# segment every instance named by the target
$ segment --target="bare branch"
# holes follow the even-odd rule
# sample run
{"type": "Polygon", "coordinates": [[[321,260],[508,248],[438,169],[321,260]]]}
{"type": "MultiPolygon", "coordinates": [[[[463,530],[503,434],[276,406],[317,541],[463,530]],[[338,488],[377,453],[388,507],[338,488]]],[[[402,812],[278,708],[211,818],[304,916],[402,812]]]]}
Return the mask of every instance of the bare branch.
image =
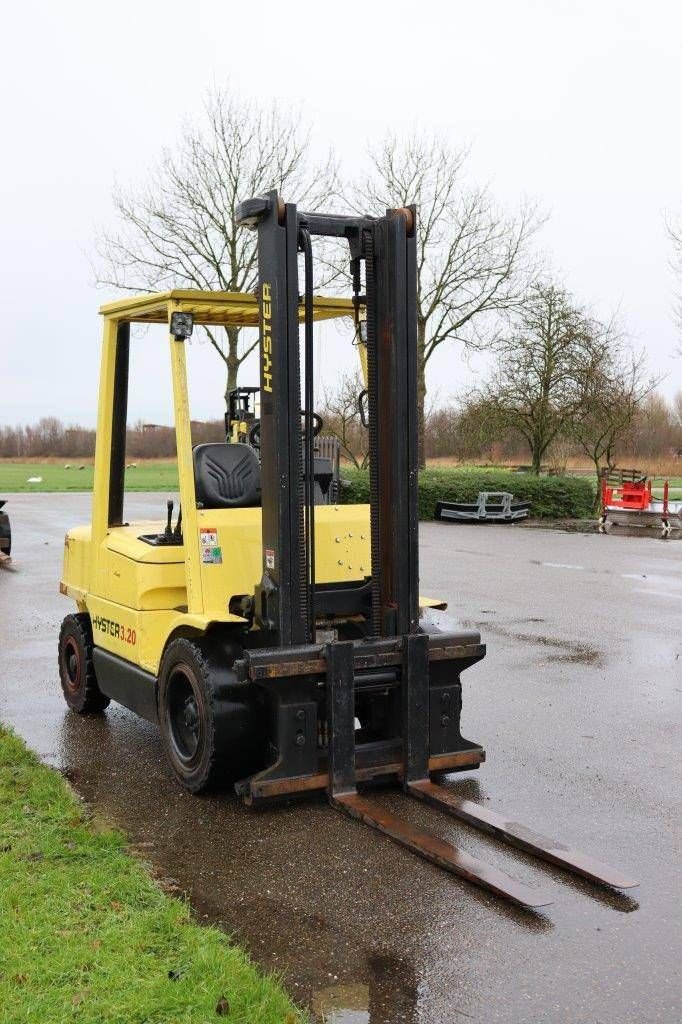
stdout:
{"type": "Polygon", "coordinates": [[[324,419],[324,435],[335,437],[339,440],[342,454],[351,461],[356,468],[364,468],[368,465],[369,453],[368,431],[361,425],[358,398],[365,385],[358,372],[342,376],[336,389],[325,391],[323,397],[324,419]]]}
{"type": "MultiPolygon", "coordinates": [[[[673,309],[675,320],[680,331],[682,332],[682,216],[675,219],[670,214],[666,214],[664,219],[667,235],[672,245],[673,251],[670,261],[670,267],[676,279],[677,285],[675,304],[673,309]]],[[[678,347],[678,354],[682,355],[682,342],[678,347]]]]}
{"type": "Polygon", "coordinates": [[[532,285],[539,277],[545,261],[532,250],[533,239],[546,218],[535,202],[524,200],[516,211],[504,210],[495,200],[489,187],[470,188],[464,176],[469,147],[455,148],[444,137],[414,133],[404,138],[389,135],[370,152],[371,172],[355,184],[349,205],[359,211],[380,214],[387,208],[415,204],[418,208],[417,235],[418,306],[420,377],[420,435],[423,439],[425,382],[425,366],[435,350],[446,341],[458,341],[469,347],[489,346],[499,334],[500,318],[519,308],[532,285]]]}
{"type": "MultiPolygon", "coordinates": [[[[257,284],[256,236],[236,223],[237,204],[242,200],[274,188],[306,207],[328,204],[339,192],[337,161],[331,152],[318,166],[308,162],[310,130],[303,122],[299,112],[273,105],[263,106],[242,100],[227,88],[212,90],[207,96],[201,121],[184,121],[178,146],[163,151],[144,188],[114,188],[113,202],[118,222],[116,230],[101,230],[97,243],[96,282],[127,291],[165,290],[185,286],[201,290],[254,291],[257,284]]],[[[228,390],[236,385],[238,370],[256,343],[240,347],[240,330],[206,332],[212,345],[228,369],[228,390]]],[[[323,275],[317,286],[336,277],[339,269],[330,261],[323,261],[323,275]]]]}

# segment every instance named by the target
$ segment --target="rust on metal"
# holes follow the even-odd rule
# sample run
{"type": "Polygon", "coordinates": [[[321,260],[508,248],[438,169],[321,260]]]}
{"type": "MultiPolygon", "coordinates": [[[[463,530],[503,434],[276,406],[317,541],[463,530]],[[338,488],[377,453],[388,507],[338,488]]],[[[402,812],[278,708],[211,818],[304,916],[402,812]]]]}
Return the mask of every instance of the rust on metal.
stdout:
{"type": "Polygon", "coordinates": [[[638,883],[619,871],[555,840],[535,833],[519,823],[508,819],[497,813],[458,796],[451,791],[428,780],[423,780],[408,784],[407,791],[412,795],[440,809],[445,810],[464,821],[522,850],[597,883],[620,889],[634,888],[638,883]]]}
{"type": "Polygon", "coordinates": [[[455,768],[461,768],[465,766],[475,766],[484,762],[486,757],[485,751],[481,748],[476,749],[436,755],[432,755],[429,759],[428,768],[430,772],[440,772],[455,768]]]}
{"type": "Polygon", "coordinates": [[[249,665],[249,677],[254,681],[263,679],[291,677],[323,673],[326,669],[326,663],[321,659],[309,659],[311,660],[272,662],[249,665]]]}
{"type": "MultiPolygon", "coordinates": [[[[254,681],[268,679],[320,674],[326,673],[326,660],[322,657],[311,657],[297,660],[256,661],[251,657],[248,662],[248,677],[254,681]]],[[[403,656],[401,651],[391,651],[383,653],[364,654],[356,652],[354,658],[354,671],[366,669],[400,665],[403,656]]],[[[486,649],[480,644],[430,648],[429,661],[457,660],[472,657],[478,657],[486,649]]]]}
{"type": "Polygon", "coordinates": [[[407,207],[402,207],[395,210],[395,213],[400,216],[405,220],[406,232],[410,236],[414,228],[414,220],[413,211],[407,207]]]}
{"type": "Polygon", "coordinates": [[[384,834],[398,844],[435,864],[524,908],[537,908],[553,903],[549,894],[520,882],[431,833],[395,816],[354,792],[330,797],[332,805],[384,834]]]}
{"type": "MultiPolygon", "coordinates": [[[[278,779],[269,779],[252,784],[252,799],[260,800],[273,799],[283,795],[326,789],[329,783],[329,776],[325,770],[311,775],[278,779]]],[[[485,760],[485,752],[479,749],[431,756],[428,765],[429,771],[445,771],[466,766],[474,767],[485,760]]],[[[381,776],[391,776],[402,777],[403,765],[401,759],[382,762],[356,764],[356,780],[365,782],[381,776]]]]}

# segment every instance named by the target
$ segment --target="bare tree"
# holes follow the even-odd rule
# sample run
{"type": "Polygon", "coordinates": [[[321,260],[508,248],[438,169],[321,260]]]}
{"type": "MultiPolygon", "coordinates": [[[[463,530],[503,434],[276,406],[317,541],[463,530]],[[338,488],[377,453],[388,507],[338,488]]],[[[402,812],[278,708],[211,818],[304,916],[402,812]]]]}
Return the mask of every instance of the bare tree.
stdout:
{"type": "Polygon", "coordinates": [[[497,339],[498,361],[489,382],[480,389],[479,395],[499,417],[501,422],[518,431],[526,441],[531,454],[533,472],[539,474],[543,458],[555,438],[572,427],[585,402],[593,381],[602,370],[610,349],[614,325],[604,325],[576,306],[566,290],[550,281],[534,284],[522,309],[510,318],[510,331],[497,339]]]}
{"type": "Polygon", "coordinates": [[[598,476],[603,463],[610,469],[614,466],[615,446],[623,440],[638,411],[660,382],[660,378],[646,377],[646,361],[643,353],[637,354],[628,347],[621,338],[615,336],[601,363],[584,383],[584,399],[580,415],[576,418],[573,431],[583,450],[591,458],[598,476]]]}
{"type": "MultiPolygon", "coordinates": [[[[674,314],[678,327],[682,332],[682,218],[675,219],[671,216],[666,216],[665,221],[666,230],[673,249],[673,253],[670,262],[671,269],[676,278],[678,289],[676,293],[676,302],[674,308],[674,314]]],[[[678,350],[682,355],[682,346],[678,350]]]]}
{"type": "Polygon", "coordinates": [[[518,451],[523,439],[510,426],[502,416],[496,403],[479,392],[467,395],[461,395],[458,404],[458,415],[456,427],[456,443],[453,449],[462,459],[471,460],[483,457],[487,462],[492,462],[503,455],[509,456],[518,451]]]}
{"type": "Polygon", "coordinates": [[[423,465],[424,411],[427,363],[440,345],[449,340],[477,346],[489,345],[499,329],[498,315],[517,308],[540,271],[540,260],[531,250],[531,241],[545,219],[534,202],[523,202],[514,213],[501,208],[487,187],[470,188],[463,181],[468,149],[455,147],[439,136],[415,135],[402,139],[389,134],[377,148],[370,150],[371,172],[354,186],[353,209],[379,214],[389,207],[418,205],[417,250],[418,272],[418,383],[420,458],[423,465]]]}
{"type": "MultiPolygon", "coordinates": [[[[185,121],[178,145],[164,150],[146,185],[140,189],[116,187],[112,196],[119,223],[117,231],[101,233],[98,245],[100,262],[96,272],[98,283],[132,291],[186,287],[203,290],[254,291],[257,283],[256,234],[236,225],[236,208],[240,201],[273,188],[310,207],[325,203],[338,191],[336,166],[331,152],[321,164],[311,165],[308,159],[310,131],[298,115],[281,109],[274,103],[267,108],[242,100],[224,88],[208,93],[202,124],[185,121]]],[[[210,341],[226,368],[228,391],[236,385],[239,366],[258,343],[252,338],[241,344],[239,327],[205,329],[210,341]]]]}
{"type": "Polygon", "coordinates": [[[627,432],[626,445],[628,453],[637,459],[656,460],[676,455],[682,445],[682,429],[676,415],[674,404],[670,405],[662,393],[655,391],[646,397],[639,407],[627,432]]]}
{"type": "Polygon", "coordinates": [[[673,400],[673,414],[675,418],[676,424],[678,427],[682,428],[682,390],[677,392],[673,400]]]}
{"type": "Polygon", "coordinates": [[[351,461],[356,468],[363,469],[368,465],[369,449],[368,433],[361,421],[359,407],[359,396],[364,387],[364,383],[359,372],[346,374],[341,377],[338,386],[332,390],[325,390],[323,394],[324,420],[324,434],[339,439],[342,454],[351,461]]]}

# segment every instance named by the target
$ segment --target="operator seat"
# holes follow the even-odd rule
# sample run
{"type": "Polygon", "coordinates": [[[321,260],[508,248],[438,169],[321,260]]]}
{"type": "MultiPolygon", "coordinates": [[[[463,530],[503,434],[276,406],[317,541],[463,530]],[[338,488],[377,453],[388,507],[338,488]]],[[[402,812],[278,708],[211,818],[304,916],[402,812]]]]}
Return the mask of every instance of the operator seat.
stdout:
{"type": "Polygon", "coordinates": [[[198,507],[207,509],[242,508],[259,506],[261,502],[261,474],[259,460],[254,450],[249,445],[238,443],[205,443],[193,447],[193,459],[196,499],[198,507]]]}

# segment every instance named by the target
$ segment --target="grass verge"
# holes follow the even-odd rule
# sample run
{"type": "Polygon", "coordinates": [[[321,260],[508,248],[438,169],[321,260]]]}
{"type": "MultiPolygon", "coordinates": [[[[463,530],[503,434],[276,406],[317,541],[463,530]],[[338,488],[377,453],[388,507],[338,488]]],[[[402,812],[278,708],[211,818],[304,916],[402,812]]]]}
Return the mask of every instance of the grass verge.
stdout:
{"type": "Polygon", "coordinates": [[[303,1019],[274,979],[260,974],[243,950],[231,944],[219,930],[194,924],[186,904],[161,892],[138,861],[127,853],[122,835],[115,831],[95,829],[86,812],[57,773],[40,764],[15,735],[0,726],[0,1019],[15,1024],[77,1022],[81,1024],[200,1024],[224,1018],[233,1024],[293,1024],[303,1019]]]}

